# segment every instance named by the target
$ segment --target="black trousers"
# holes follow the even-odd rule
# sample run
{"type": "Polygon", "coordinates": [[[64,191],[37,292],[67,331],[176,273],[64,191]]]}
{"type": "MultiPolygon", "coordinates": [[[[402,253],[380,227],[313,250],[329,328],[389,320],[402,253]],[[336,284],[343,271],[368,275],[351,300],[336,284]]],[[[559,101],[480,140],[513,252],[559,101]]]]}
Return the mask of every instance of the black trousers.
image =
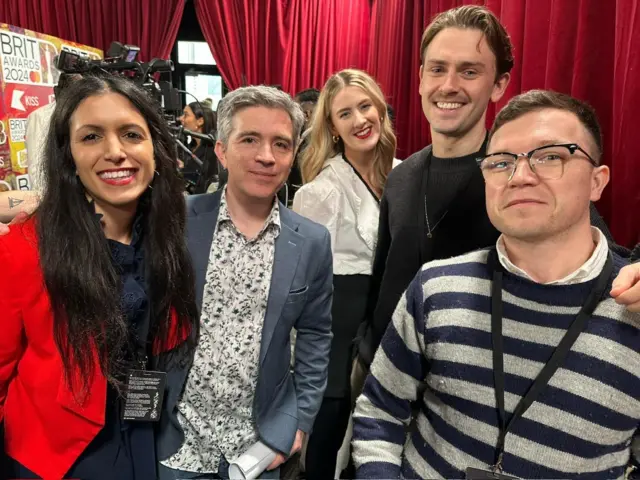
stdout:
{"type": "Polygon", "coordinates": [[[338,452],[342,444],[347,428],[352,406],[350,377],[353,360],[354,339],[365,314],[370,283],[370,276],[362,275],[333,275],[334,289],[332,312],[332,331],[333,335],[328,372],[328,382],[326,391],[307,446],[305,468],[307,480],[325,480],[334,478],[338,452]]]}
{"type": "Polygon", "coordinates": [[[334,479],[338,452],[342,444],[347,427],[351,410],[351,400],[350,395],[342,398],[333,398],[325,397],[315,421],[313,430],[310,437],[307,448],[305,469],[307,480],[325,480],[334,479]]]}

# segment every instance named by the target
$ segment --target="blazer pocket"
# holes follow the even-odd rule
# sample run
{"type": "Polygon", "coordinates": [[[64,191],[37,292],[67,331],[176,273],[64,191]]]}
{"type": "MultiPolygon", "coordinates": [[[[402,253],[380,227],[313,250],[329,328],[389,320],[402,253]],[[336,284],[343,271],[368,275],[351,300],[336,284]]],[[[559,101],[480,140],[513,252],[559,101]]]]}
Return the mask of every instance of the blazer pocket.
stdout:
{"type": "Polygon", "coordinates": [[[309,288],[308,286],[304,286],[304,287],[290,291],[287,298],[286,302],[287,304],[296,303],[306,300],[307,292],[309,288]]]}

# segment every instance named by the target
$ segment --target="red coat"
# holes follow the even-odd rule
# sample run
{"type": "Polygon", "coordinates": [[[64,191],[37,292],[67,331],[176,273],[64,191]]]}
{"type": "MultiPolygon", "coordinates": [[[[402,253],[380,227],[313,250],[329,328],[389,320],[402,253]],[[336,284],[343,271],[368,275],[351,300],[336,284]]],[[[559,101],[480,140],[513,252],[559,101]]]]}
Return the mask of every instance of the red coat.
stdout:
{"type": "MultiPolygon", "coordinates": [[[[73,393],[67,388],[64,378],[63,364],[53,336],[53,319],[40,265],[34,220],[30,220],[19,226],[14,226],[8,235],[0,237],[0,421],[4,420],[6,454],[46,480],[62,478],[105,424],[107,381],[96,365],[88,396],[82,405],[77,404],[73,393]]],[[[187,335],[174,336],[174,341],[166,345],[170,349],[187,335]]],[[[176,314],[172,311],[172,320],[176,326],[176,314]]],[[[155,353],[163,350],[156,344],[154,348],[155,353]]]]}

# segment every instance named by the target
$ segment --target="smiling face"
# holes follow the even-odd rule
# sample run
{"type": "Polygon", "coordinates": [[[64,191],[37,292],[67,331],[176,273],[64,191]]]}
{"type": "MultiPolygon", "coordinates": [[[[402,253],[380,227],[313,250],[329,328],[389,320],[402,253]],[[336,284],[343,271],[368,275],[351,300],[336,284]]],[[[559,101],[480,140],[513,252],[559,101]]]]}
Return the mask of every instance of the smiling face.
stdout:
{"type": "Polygon", "coordinates": [[[423,110],[433,132],[452,137],[462,137],[472,130],[485,128],[485,115],[489,101],[497,102],[503,95],[509,80],[509,74],[504,74],[496,82],[496,57],[490,48],[482,31],[475,29],[463,29],[450,27],[442,30],[435,36],[425,51],[424,62],[420,70],[420,92],[423,110]]]}
{"type": "Polygon", "coordinates": [[[331,112],[332,134],[340,137],[343,141],[347,158],[353,153],[372,152],[380,139],[381,129],[380,113],[375,106],[370,96],[361,88],[354,86],[348,86],[341,89],[335,96],[331,105],[331,112]]]}
{"type": "Polygon", "coordinates": [[[243,108],[233,116],[231,133],[226,146],[219,140],[216,145],[216,154],[229,173],[228,185],[235,193],[249,199],[261,201],[272,201],[276,193],[287,179],[293,160],[293,124],[290,116],[285,110],[260,106],[243,108]]]}
{"type": "MultiPolygon", "coordinates": [[[[597,201],[609,179],[609,171],[607,166],[594,167],[583,153],[576,151],[564,164],[564,174],[558,179],[540,179],[531,169],[528,163],[521,156],[511,180],[503,185],[486,184],[486,200],[489,217],[494,226],[507,236],[525,240],[542,240],[565,233],[579,226],[583,227],[590,222],[589,213],[590,201],[597,201]]],[[[527,152],[543,145],[576,143],[593,158],[597,158],[595,141],[573,112],[547,108],[528,113],[501,126],[494,134],[490,141],[487,153],[506,152],[516,153],[527,152]]]]}
{"type": "Polygon", "coordinates": [[[116,207],[127,207],[136,204],[153,179],[155,167],[153,144],[147,123],[140,113],[126,97],[111,91],[101,94],[88,97],[80,103],[70,119],[70,147],[78,176],[88,195],[95,200],[97,205],[108,205],[116,207]]]}

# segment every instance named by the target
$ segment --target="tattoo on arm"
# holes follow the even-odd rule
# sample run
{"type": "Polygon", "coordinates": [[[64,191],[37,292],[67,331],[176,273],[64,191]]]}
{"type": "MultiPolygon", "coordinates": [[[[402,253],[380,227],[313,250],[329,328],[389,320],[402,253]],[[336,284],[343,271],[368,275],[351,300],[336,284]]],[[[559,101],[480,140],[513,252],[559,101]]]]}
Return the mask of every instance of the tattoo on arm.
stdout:
{"type": "Polygon", "coordinates": [[[9,208],[12,209],[18,206],[22,203],[24,202],[24,200],[15,198],[9,197],[9,208]]]}

